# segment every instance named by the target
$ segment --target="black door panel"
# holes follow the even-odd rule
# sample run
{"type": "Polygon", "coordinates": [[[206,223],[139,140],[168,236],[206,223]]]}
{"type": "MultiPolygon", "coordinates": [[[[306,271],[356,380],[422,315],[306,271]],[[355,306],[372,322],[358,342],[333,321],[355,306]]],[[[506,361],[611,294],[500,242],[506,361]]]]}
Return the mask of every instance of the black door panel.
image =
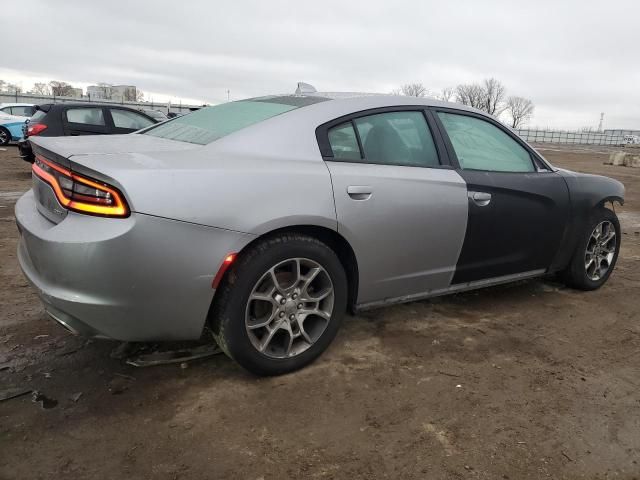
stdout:
{"type": "Polygon", "coordinates": [[[513,173],[461,170],[457,172],[466,180],[469,193],[469,209],[467,231],[452,283],[462,283],[530,271],[549,268],[560,246],[568,223],[569,205],[569,195],[565,180],[554,172],[513,173]],[[472,198],[474,192],[491,195],[476,195],[476,199],[472,198]]]}

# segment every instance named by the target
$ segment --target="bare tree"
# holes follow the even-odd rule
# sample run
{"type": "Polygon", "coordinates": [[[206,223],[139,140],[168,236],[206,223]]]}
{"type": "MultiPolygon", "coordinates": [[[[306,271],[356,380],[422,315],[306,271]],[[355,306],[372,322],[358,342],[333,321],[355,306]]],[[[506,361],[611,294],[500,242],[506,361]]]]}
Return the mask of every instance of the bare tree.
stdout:
{"type": "Polygon", "coordinates": [[[455,90],[456,101],[464,105],[479,109],[483,109],[485,102],[485,93],[483,87],[477,84],[461,84],[456,87],[455,90]]]}
{"type": "Polygon", "coordinates": [[[515,129],[526,123],[532,115],[534,110],[534,106],[531,100],[517,96],[510,96],[507,100],[505,109],[511,117],[511,127],[515,129]]]}
{"type": "Polygon", "coordinates": [[[5,90],[5,88],[6,82],[4,80],[0,80],[0,92],[5,90]]]}
{"type": "Polygon", "coordinates": [[[448,102],[453,100],[455,96],[455,89],[452,87],[445,87],[447,88],[443,88],[437,98],[443,101],[448,102]]]}
{"type": "Polygon", "coordinates": [[[503,103],[506,91],[505,87],[496,78],[490,78],[483,81],[484,97],[484,105],[483,110],[492,115],[499,115],[504,110],[503,103]]]}
{"type": "Polygon", "coordinates": [[[138,102],[143,102],[144,100],[144,93],[140,90],[136,90],[136,99],[134,99],[138,102]]]}
{"type": "Polygon", "coordinates": [[[59,81],[49,81],[49,85],[51,92],[54,96],[72,96],[73,92],[73,87],[69,84],[65,82],[59,81]]]}
{"type": "Polygon", "coordinates": [[[402,94],[406,96],[423,97],[427,95],[428,91],[426,87],[421,83],[411,83],[402,85],[401,90],[402,94]]]}
{"type": "Polygon", "coordinates": [[[21,93],[22,91],[22,87],[18,86],[20,85],[9,83],[7,83],[6,86],[6,91],[12,93],[21,93]]]}
{"type": "Polygon", "coordinates": [[[30,93],[38,95],[51,95],[51,88],[46,83],[36,82],[33,86],[30,93]]]}

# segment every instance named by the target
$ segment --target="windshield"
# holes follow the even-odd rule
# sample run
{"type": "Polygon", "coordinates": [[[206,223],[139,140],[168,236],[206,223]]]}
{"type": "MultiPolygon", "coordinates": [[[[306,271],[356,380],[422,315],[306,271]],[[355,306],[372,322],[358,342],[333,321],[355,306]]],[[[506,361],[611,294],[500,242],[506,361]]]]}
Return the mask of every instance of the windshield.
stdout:
{"type": "Polygon", "coordinates": [[[249,126],[303,106],[324,101],[329,99],[318,97],[306,97],[285,96],[281,97],[263,97],[240,101],[231,102],[204,108],[194,112],[171,120],[140,132],[142,134],[203,145],[210,143],[222,137],[249,126]]]}

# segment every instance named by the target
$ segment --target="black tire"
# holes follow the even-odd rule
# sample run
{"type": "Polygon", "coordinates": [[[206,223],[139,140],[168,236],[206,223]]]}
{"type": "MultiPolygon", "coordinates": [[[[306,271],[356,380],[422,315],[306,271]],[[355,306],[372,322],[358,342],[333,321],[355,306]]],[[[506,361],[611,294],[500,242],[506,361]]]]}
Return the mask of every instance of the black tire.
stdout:
{"type": "Polygon", "coordinates": [[[10,132],[5,128],[4,127],[0,127],[0,146],[4,146],[9,144],[12,138],[10,132]]]}
{"type": "Polygon", "coordinates": [[[278,375],[294,371],[307,365],[316,359],[329,345],[337,333],[346,309],[347,297],[347,278],[343,267],[335,252],[326,245],[313,237],[291,233],[267,238],[252,246],[238,257],[228,272],[215,295],[210,320],[211,330],[216,341],[226,354],[252,373],[259,375],[278,375]],[[261,352],[253,345],[245,326],[245,315],[250,296],[255,286],[269,269],[282,262],[292,258],[303,258],[311,260],[321,266],[329,277],[333,287],[333,307],[330,319],[317,339],[305,350],[294,356],[286,358],[273,358],[261,352]]]}
{"type": "Polygon", "coordinates": [[[566,270],[563,272],[562,277],[566,285],[573,288],[586,291],[594,290],[600,288],[608,279],[615,267],[620,249],[621,235],[619,220],[614,212],[604,207],[597,207],[593,212],[583,232],[582,232],[571,261],[566,270]],[[611,222],[615,229],[615,249],[613,258],[607,271],[599,279],[595,280],[589,277],[585,264],[585,259],[586,253],[591,237],[593,230],[602,222],[611,222]]]}

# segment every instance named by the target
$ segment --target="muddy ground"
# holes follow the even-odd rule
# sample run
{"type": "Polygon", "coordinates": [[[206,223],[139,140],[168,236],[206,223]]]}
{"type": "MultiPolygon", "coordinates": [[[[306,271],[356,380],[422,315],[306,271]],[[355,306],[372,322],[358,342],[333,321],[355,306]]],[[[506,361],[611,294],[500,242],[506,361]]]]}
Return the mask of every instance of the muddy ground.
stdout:
{"type": "Polygon", "coordinates": [[[640,170],[602,165],[607,154],[589,149],[548,148],[542,152],[558,166],[613,176],[627,185],[627,205],[619,209],[624,235],[619,263],[607,286],[593,293],[576,292],[551,281],[533,281],[382,309],[347,319],[333,346],[311,367],[285,377],[261,379],[251,376],[222,355],[189,364],[186,369],[176,365],[137,369],[109,356],[115,343],[76,339],[48,318],[18,268],[13,207],[18,194],[30,188],[30,170],[12,146],[0,154],[0,388],[36,389],[58,404],[45,410],[28,395],[0,402],[0,479],[210,479],[359,478],[442,479],[640,478],[640,170]]]}

